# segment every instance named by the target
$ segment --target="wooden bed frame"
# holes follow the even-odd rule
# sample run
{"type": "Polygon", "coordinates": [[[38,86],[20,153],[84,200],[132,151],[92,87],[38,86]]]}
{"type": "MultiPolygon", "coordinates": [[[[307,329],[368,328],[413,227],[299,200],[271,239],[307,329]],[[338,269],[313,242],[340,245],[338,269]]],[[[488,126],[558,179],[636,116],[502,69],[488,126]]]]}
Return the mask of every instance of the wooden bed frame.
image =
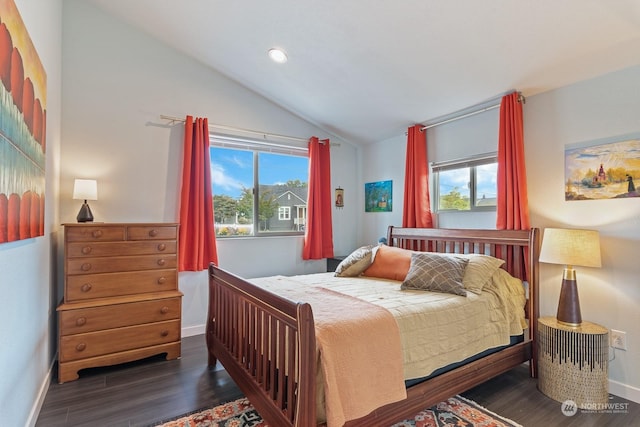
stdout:
{"type": "MultiPolygon", "coordinates": [[[[212,264],[209,269],[209,308],[206,332],[209,365],[214,365],[219,360],[238,386],[267,423],[273,426],[290,426],[307,427],[316,425],[316,344],[313,315],[310,305],[304,302],[293,302],[258,287],[212,264]]],[[[380,407],[365,417],[350,421],[345,425],[389,425],[412,416],[424,409],[486,381],[525,362],[529,362],[531,376],[536,376],[536,349],[534,343],[538,313],[538,279],[539,230],[535,228],[523,231],[505,230],[483,230],[398,228],[389,226],[387,240],[389,245],[412,249],[427,248],[434,252],[487,254],[507,260],[503,267],[514,276],[527,281],[529,285],[529,297],[525,311],[530,326],[525,332],[524,341],[424,381],[408,388],[406,400],[380,407]]]]}

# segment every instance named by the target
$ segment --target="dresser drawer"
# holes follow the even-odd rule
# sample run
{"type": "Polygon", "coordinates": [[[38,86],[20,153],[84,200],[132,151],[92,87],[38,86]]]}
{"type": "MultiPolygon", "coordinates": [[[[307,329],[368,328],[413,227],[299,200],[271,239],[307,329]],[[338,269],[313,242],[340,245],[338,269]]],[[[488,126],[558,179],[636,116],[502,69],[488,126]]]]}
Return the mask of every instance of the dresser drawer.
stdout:
{"type": "Polygon", "coordinates": [[[118,256],[164,254],[176,254],[177,242],[175,241],[136,241],[114,242],[76,242],[67,244],[66,249],[67,257],[71,258],[84,257],[118,256]]]}
{"type": "Polygon", "coordinates": [[[160,269],[175,268],[177,264],[177,259],[175,254],[168,254],[164,255],[151,255],[120,257],[97,257],[83,258],[67,259],[67,264],[66,275],[72,275],[102,273],[121,271],[130,271],[160,269]]]}
{"type": "Polygon", "coordinates": [[[129,226],[127,232],[127,240],[150,240],[173,239],[177,238],[177,226],[152,226],[146,225],[144,226],[129,226]]]}
{"type": "Polygon", "coordinates": [[[59,319],[61,335],[66,336],[81,333],[121,327],[176,319],[180,319],[181,303],[181,297],[170,298],[93,307],[67,310],[61,311],[59,319]]]}
{"type": "Polygon", "coordinates": [[[154,292],[177,290],[177,274],[176,270],[167,269],[165,270],[154,270],[130,272],[97,274],[77,275],[67,277],[65,293],[65,302],[72,302],[91,299],[154,292]]]}
{"type": "Polygon", "coordinates": [[[180,340],[180,319],[162,322],[131,326],[101,331],[84,333],[60,337],[60,362],[64,362],[119,352],[138,348],[178,341],[180,340]]]}
{"type": "Polygon", "coordinates": [[[66,242],[87,241],[124,241],[126,237],[126,228],[123,226],[115,226],[111,227],[101,226],[86,226],[72,226],[65,229],[66,242]]]}

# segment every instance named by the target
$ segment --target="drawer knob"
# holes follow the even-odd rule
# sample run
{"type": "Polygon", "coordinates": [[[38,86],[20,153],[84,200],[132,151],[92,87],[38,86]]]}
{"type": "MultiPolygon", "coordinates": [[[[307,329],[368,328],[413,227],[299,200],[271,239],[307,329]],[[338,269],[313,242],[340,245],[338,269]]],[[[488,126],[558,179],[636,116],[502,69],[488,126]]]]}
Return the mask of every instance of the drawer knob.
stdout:
{"type": "Polygon", "coordinates": [[[169,331],[167,330],[162,330],[161,332],[161,336],[163,337],[167,337],[169,335],[169,331]]]}
{"type": "Polygon", "coordinates": [[[79,343],[78,345],[77,343],[76,350],[79,352],[81,352],[85,350],[86,348],[86,344],[84,343],[79,343]]]}
{"type": "Polygon", "coordinates": [[[157,248],[160,251],[165,251],[166,249],[166,244],[162,243],[158,245],[157,248]]]}
{"type": "Polygon", "coordinates": [[[159,259],[157,262],[158,265],[160,266],[164,266],[166,263],[167,262],[163,259],[159,259]]]}
{"type": "Polygon", "coordinates": [[[157,283],[160,285],[165,284],[167,279],[163,275],[163,277],[158,278],[157,283]]]}
{"type": "Polygon", "coordinates": [[[92,236],[95,238],[99,238],[102,237],[103,233],[102,230],[95,230],[92,232],[92,236]]]}
{"type": "Polygon", "coordinates": [[[88,246],[86,246],[82,248],[82,254],[84,254],[86,255],[91,253],[92,249],[92,247],[88,246]]]}
{"type": "Polygon", "coordinates": [[[86,318],[84,317],[80,317],[76,319],[76,326],[82,326],[86,324],[86,318]]]}
{"type": "Polygon", "coordinates": [[[84,271],[89,271],[92,267],[91,263],[83,263],[81,267],[81,270],[84,271]]]}
{"type": "Polygon", "coordinates": [[[92,289],[92,285],[90,283],[86,283],[81,286],[81,291],[84,292],[88,292],[92,289]]]}
{"type": "Polygon", "coordinates": [[[169,307],[165,306],[163,306],[160,311],[163,314],[167,314],[169,311],[169,307]]]}
{"type": "Polygon", "coordinates": [[[153,229],[148,232],[150,233],[148,233],[150,237],[156,237],[158,235],[158,231],[155,229],[153,229]]]}

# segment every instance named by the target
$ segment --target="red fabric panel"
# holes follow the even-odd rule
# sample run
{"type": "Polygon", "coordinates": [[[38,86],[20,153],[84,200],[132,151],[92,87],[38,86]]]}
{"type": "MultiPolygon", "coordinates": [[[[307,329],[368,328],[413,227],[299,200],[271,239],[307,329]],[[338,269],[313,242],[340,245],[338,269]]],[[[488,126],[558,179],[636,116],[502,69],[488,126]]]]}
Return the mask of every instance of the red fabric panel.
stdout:
{"type": "Polygon", "coordinates": [[[427,155],[426,132],[421,130],[422,125],[415,125],[408,128],[405,175],[403,217],[402,222],[402,227],[419,228],[432,228],[433,224],[432,213],[430,209],[430,199],[428,181],[428,164],[427,155]]]}
{"type": "MultiPolygon", "coordinates": [[[[518,93],[514,92],[502,98],[500,109],[500,117],[498,151],[497,202],[497,212],[496,229],[525,230],[530,229],[524,146],[522,104],[518,100],[518,93]]],[[[528,276],[528,250],[525,250],[525,256],[523,260],[524,268],[528,276]]],[[[511,264],[513,255],[511,247],[506,255],[507,263],[511,264]]],[[[497,256],[502,257],[501,248],[496,248],[497,256]]]]}
{"type": "Polygon", "coordinates": [[[187,116],[185,124],[183,165],[180,212],[179,249],[179,271],[199,271],[207,269],[210,263],[218,263],[217,251],[215,238],[211,174],[210,165],[208,118],[198,118],[194,120],[192,116],[187,116]]]}
{"type": "Polygon", "coordinates": [[[523,129],[523,120],[522,105],[518,100],[518,92],[503,96],[500,108],[500,119],[498,153],[497,202],[497,229],[525,230],[530,228],[526,175],[523,129]]]}
{"type": "Polygon", "coordinates": [[[317,137],[312,137],[309,142],[309,181],[307,217],[304,240],[303,255],[303,260],[328,258],[333,257],[332,218],[331,172],[330,163],[330,140],[319,141],[317,137]]]}

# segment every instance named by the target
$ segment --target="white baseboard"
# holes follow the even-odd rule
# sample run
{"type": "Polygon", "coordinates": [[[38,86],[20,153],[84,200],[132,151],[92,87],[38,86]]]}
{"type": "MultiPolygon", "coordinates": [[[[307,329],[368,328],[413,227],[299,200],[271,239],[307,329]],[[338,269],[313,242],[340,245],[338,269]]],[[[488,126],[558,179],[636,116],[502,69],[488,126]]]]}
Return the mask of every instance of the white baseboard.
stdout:
{"type": "Polygon", "coordinates": [[[609,379],[609,393],[622,398],[638,403],[640,403],[640,388],[638,388],[609,379]]]}
{"type": "Polygon", "coordinates": [[[189,337],[191,336],[205,334],[206,330],[206,326],[207,325],[203,324],[202,325],[198,325],[189,327],[182,328],[181,333],[182,333],[182,337],[189,337]]]}
{"type": "Polygon", "coordinates": [[[53,369],[57,360],[57,353],[53,359],[40,387],[37,397],[33,404],[27,420],[24,427],[34,427],[36,423],[46,396],[52,377],[53,369]]]}

